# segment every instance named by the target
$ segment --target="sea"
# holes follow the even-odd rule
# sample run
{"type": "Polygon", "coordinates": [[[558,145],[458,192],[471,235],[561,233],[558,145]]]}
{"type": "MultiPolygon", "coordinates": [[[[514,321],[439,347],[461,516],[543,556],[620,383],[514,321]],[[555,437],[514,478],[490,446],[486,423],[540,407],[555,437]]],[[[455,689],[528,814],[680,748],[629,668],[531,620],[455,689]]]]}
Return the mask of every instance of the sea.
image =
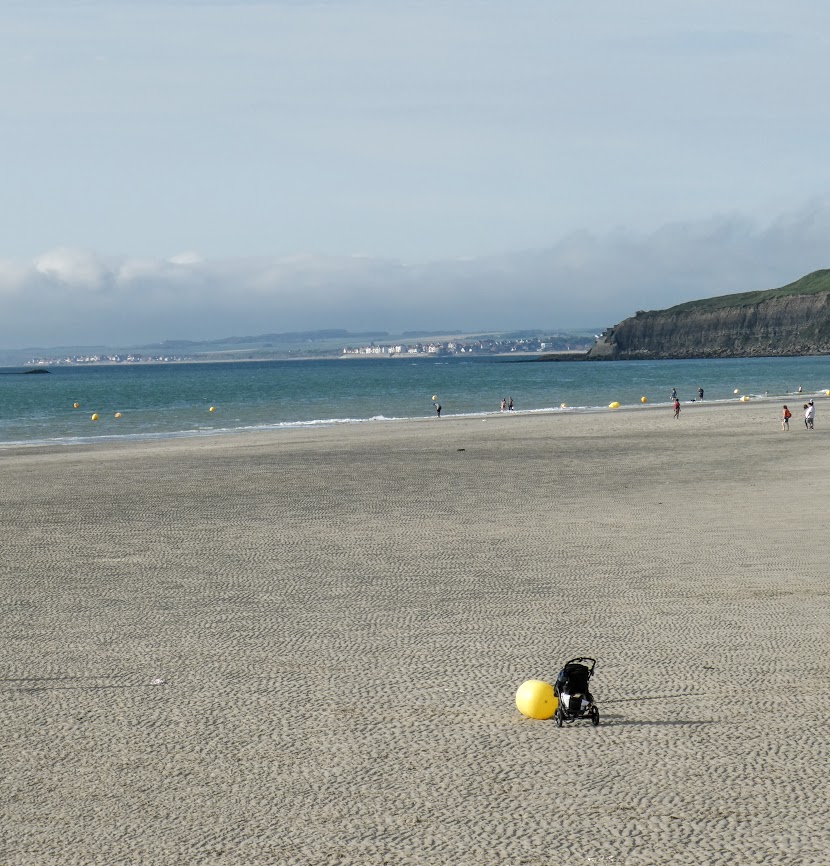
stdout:
{"type": "Polygon", "coordinates": [[[802,386],[804,399],[830,389],[830,357],[767,358],[596,362],[542,362],[527,356],[445,357],[420,356],[411,358],[302,360],[200,363],[73,365],[51,367],[48,374],[28,374],[29,368],[0,368],[0,448],[98,443],[113,440],[138,440],[230,434],[241,431],[273,431],[360,424],[391,424],[410,419],[436,418],[435,402],[442,406],[442,418],[499,414],[502,399],[513,399],[516,413],[606,412],[611,401],[636,411],[669,404],[673,387],[682,403],[698,399],[698,388],[704,388],[704,401],[730,402],[745,396],[798,403],[797,389],[802,386]]]}

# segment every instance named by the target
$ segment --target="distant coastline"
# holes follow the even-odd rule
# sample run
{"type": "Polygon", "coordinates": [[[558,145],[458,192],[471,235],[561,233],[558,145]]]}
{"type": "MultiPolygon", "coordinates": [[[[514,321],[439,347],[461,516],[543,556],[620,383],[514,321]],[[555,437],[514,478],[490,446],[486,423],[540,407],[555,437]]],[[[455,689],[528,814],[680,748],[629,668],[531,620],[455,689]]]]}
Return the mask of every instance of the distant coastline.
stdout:
{"type": "Polygon", "coordinates": [[[258,346],[236,346],[225,348],[206,348],[185,353],[163,352],[148,350],[115,351],[111,350],[64,350],[13,359],[8,365],[34,368],[96,366],[112,365],[133,366],[156,364],[236,362],[243,361],[321,360],[361,358],[408,359],[430,357],[537,357],[551,348],[580,355],[587,350],[592,340],[584,335],[555,334],[544,336],[532,336],[523,333],[508,335],[485,335],[404,340],[387,340],[360,345],[337,345],[314,348],[292,345],[281,349],[268,343],[258,346]]]}
{"type": "MultiPolygon", "coordinates": [[[[450,358],[503,359],[517,358],[539,360],[549,360],[538,352],[503,352],[505,353],[481,354],[470,353],[465,356],[429,354],[411,355],[346,355],[337,353],[313,355],[277,355],[245,358],[239,357],[202,357],[167,359],[144,359],[140,361],[128,362],[105,360],[90,362],[38,362],[38,366],[33,368],[25,363],[27,369],[19,371],[26,373],[50,373],[49,367],[71,367],[75,368],[106,367],[129,367],[198,364],[228,363],[237,364],[278,361],[302,362],[307,361],[343,361],[347,362],[356,360],[385,361],[394,362],[428,358],[433,360],[450,358]]],[[[562,353],[566,360],[581,360],[586,353],[582,352],[562,353]]],[[[3,365],[4,369],[20,369],[20,364],[3,365]]]]}

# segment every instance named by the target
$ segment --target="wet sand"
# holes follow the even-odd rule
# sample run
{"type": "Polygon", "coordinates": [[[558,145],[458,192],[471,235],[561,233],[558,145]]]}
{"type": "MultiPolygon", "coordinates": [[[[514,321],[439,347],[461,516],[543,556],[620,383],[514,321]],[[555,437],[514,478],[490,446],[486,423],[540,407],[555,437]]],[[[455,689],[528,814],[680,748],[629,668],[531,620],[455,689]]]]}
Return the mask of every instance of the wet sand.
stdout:
{"type": "Polygon", "coordinates": [[[685,406],[678,422],[668,408],[582,414],[443,419],[167,442],[0,451],[3,536],[0,654],[2,790],[0,863],[5,864],[500,864],[829,864],[830,860],[830,696],[830,547],[827,543],[830,400],[819,403],[814,433],[796,416],[789,434],[780,430],[778,403],[685,406]],[[523,718],[513,705],[516,688],[527,678],[553,679],[563,662],[580,654],[598,658],[593,688],[602,724],[564,727],[523,718]]]}

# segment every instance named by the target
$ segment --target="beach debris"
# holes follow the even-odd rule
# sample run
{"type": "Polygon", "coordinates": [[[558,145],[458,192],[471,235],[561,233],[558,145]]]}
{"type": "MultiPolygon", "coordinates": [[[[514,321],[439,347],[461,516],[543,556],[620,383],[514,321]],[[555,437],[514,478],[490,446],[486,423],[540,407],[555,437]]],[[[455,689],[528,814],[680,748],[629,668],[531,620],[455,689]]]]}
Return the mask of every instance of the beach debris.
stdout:
{"type": "Polygon", "coordinates": [[[94,421],[98,421],[99,419],[99,414],[97,413],[93,413],[91,416],[91,420],[94,421]]]}
{"type": "Polygon", "coordinates": [[[166,680],[160,677],[155,677],[157,678],[153,678],[150,682],[151,685],[166,685],[166,680]]]}
{"type": "Polygon", "coordinates": [[[614,410],[620,408],[621,404],[617,401],[614,401],[609,404],[608,408],[614,410]]]}
{"type": "Polygon", "coordinates": [[[545,681],[533,679],[522,683],[516,693],[515,701],[517,709],[524,715],[530,718],[542,720],[551,718],[556,712],[558,705],[558,700],[554,693],[553,686],[545,681]]]}

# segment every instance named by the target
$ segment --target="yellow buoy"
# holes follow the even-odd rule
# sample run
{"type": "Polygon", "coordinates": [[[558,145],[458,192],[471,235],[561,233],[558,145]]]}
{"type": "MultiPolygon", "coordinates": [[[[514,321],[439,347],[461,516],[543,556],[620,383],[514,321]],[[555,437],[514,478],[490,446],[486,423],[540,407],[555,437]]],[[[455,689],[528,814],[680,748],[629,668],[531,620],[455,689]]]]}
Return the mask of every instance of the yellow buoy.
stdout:
{"type": "Polygon", "coordinates": [[[116,419],[120,419],[122,417],[122,413],[120,412],[116,412],[114,416],[116,419]]]}
{"type": "Polygon", "coordinates": [[[740,394],[740,390],[735,388],[733,393],[737,395],[738,394],[740,394]]]}
{"type": "Polygon", "coordinates": [[[830,389],[827,389],[825,392],[826,395],[829,396],[830,396],[830,389]]]}
{"type": "Polygon", "coordinates": [[[437,401],[437,395],[433,395],[432,399],[433,401],[437,401]]]}
{"type": "Polygon", "coordinates": [[[748,402],[750,399],[751,398],[747,395],[743,395],[740,399],[741,402],[748,402]]]}
{"type": "Polygon", "coordinates": [[[91,420],[94,421],[98,421],[99,419],[99,415],[96,413],[95,413],[91,415],[91,420]]]}
{"type": "Polygon", "coordinates": [[[642,396],[641,399],[641,403],[645,404],[648,403],[648,399],[646,396],[642,396]]]}
{"type": "Polygon", "coordinates": [[[560,406],[561,409],[565,409],[569,408],[567,403],[561,403],[560,406]]]}
{"type": "Polygon", "coordinates": [[[542,720],[552,718],[558,706],[558,700],[550,683],[539,680],[529,680],[522,683],[516,693],[515,702],[518,710],[524,715],[530,718],[542,720]]]}
{"type": "Polygon", "coordinates": [[[609,404],[609,409],[619,409],[621,404],[617,401],[614,401],[609,404]]]}
{"type": "Polygon", "coordinates": [[[73,409],[74,407],[76,409],[80,407],[80,404],[77,402],[76,401],[73,405],[73,409]]]}
{"type": "Polygon", "coordinates": [[[215,406],[210,406],[209,408],[209,412],[214,412],[215,410],[215,406]]]}

